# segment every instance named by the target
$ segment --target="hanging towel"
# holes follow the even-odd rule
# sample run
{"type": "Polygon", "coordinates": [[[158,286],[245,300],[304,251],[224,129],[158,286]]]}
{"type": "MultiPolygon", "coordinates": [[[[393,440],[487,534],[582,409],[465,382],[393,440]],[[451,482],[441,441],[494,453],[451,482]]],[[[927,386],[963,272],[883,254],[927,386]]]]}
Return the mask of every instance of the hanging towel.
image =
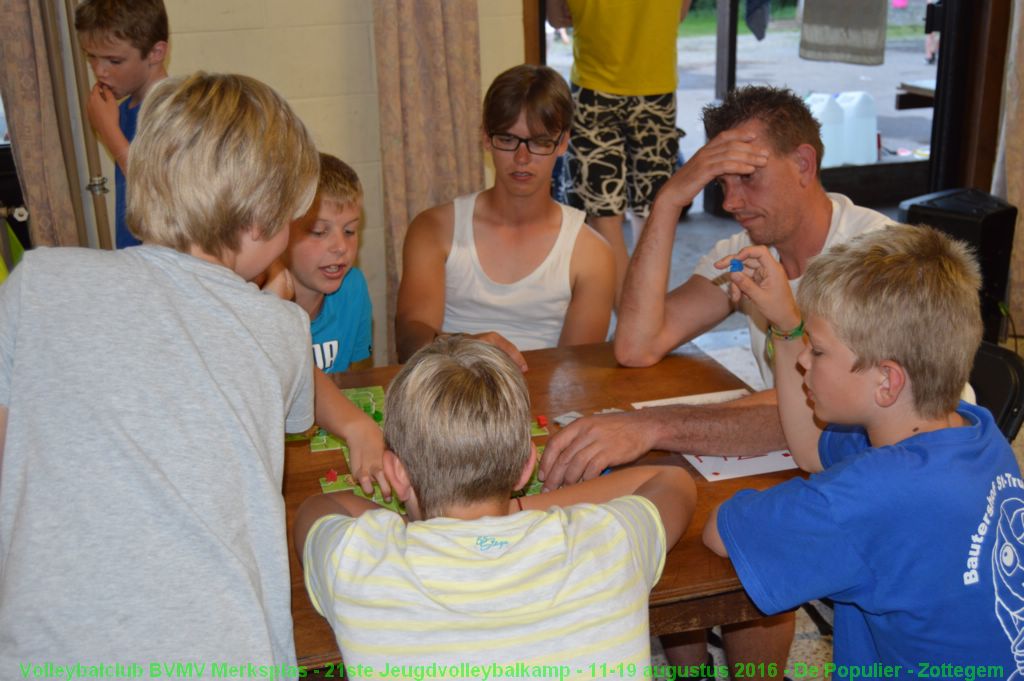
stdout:
{"type": "Polygon", "coordinates": [[[745,14],[745,22],[748,28],[759,42],[765,37],[767,27],[771,18],[771,4],[770,0],[747,0],[745,14]]]}
{"type": "Polygon", "coordinates": [[[887,20],[887,0],[807,0],[804,7],[799,56],[804,59],[820,61],[832,61],[868,65],[881,65],[884,61],[887,20]]]}

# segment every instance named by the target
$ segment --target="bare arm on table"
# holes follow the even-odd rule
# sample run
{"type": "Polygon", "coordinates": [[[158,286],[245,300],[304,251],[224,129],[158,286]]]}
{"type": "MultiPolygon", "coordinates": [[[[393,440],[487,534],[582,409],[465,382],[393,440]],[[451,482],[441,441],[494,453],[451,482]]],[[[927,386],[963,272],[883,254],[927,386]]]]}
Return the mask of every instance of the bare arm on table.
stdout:
{"type": "Polygon", "coordinates": [[[770,389],[721,405],[673,405],[643,409],[638,411],[590,416],[577,420],[557,433],[549,440],[541,462],[541,476],[547,488],[554,489],[561,485],[598,477],[606,467],[632,463],[654,448],[703,455],[760,454],[786,447],[779,419],[775,391],[770,389]]]}

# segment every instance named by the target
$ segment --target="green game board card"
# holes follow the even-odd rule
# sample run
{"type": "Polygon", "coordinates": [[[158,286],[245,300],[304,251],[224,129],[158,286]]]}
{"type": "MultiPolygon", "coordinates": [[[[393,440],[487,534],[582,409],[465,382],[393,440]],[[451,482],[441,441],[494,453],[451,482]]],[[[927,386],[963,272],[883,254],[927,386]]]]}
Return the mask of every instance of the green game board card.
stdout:
{"type": "Polygon", "coordinates": [[[321,428],[310,438],[310,449],[312,453],[341,450],[345,453],[346,461],[348,460],[348,449],[343,440],[321,428]]]}
{"type": "Polygon", "coordinates": [[[548,428],[540,426],[536,418],[531,421],[531,437],[535,437],[549,434],[548,428]]]}
{"type": "Polygon", "coordinates": [[[285,438],[285,442],[309,440],[310,445],[310,449],[312,453],[342,450],[346,452],[346,460],[347,458],[347,448],[343,440],[332,434],[322,428],[315,428],[312,433],[287,434],[285,438]]]}
{"type": "Polygon", "coordinates": [[[355,495],[373,502],[383,507],[404,515],[406,511],[403,503],[394,497],[389,501],[385,500],[379,487],[375,482],[373,496],[368,496],[356,482],[350,474],[339,475],[335,482],[328,481],[326,477],[321,477],[319,481],[323,493],[342,491],[352,491],[355,495]]]}
{"type": "Polygon", "coordinates": [[[384,411],[385,392],[382,386],[367,386],[367,387],[343,389],[342,392],[357,406],[374,419],[379,425],[383,423],[384,411]]]}
{"type": "MultiPolygon", "coordinates": [[[[345,389],[341,390],[356,406],[373,418],[378,425],[382,426],[385,394],[382,386],[368,386],[366,387],[345,389]]],[[[285,434],[285,442],[309,440],[311,452],[319,452],[344,450],[347,462],[349,455],[343,439],[314,424],[312,428],[304,433],[285,434]]]]}

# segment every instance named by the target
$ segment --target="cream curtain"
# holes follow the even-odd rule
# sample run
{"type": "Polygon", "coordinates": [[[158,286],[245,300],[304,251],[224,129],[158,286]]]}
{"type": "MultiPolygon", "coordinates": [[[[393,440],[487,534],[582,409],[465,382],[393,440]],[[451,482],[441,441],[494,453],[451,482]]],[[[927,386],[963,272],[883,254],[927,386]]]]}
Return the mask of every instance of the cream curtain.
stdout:
{"type": "Polygon", "coordinates": [[[484,177],[479,135],[481,102],[477,0],[374,0],[374,15],[386,236],[388,359],[394,362],[394,320],[398,284],[401,271],[401,252],[407,225],[418,212],[462,194],[483,188],[484,177]]]}
{"type": "Polygon", "coordinates": [[[1005,72],[1000,134],[996,164],[993,177],[992,193],[1005,199],[1018,208],[1018,213],[1011,262],[1009,299],[1011,314],[1018,326],[1024,324],[1024,37],[1021,32],[1024,21],[1024,0],[1013,0],[1012,17],[1005,72]]]}
{"type": "Polygon", "coordinates": [[[73,204],[60,138],[53,86],[48,63],[48,52],[41,3],[31,0],[3,0],[0,4],[0,26],[4,32],[0,43],[0,92],[3,96],[16,164],[30,218],[30,235],[34,246],[80,245],[79,228],[73,204]]]}

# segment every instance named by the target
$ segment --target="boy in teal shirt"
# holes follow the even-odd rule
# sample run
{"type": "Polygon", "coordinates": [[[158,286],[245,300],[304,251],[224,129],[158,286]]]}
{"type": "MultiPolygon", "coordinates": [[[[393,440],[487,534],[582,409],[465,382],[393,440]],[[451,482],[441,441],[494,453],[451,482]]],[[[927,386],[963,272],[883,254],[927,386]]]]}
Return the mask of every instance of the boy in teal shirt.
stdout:
{"type": "Polygon", "coordinates": [[[326,374],[372,367],[372,306],[364,274],[354,265],[357,255],[362,206],[362,190],[358,177],[352,168],[336,157],[321,152],[321,172],[314,207],[304,218],[293,223],[288,250],[271,274],[268,286],[283,297],[294,300],[310,316],[314,359],[318,368],[326,374]]]}

